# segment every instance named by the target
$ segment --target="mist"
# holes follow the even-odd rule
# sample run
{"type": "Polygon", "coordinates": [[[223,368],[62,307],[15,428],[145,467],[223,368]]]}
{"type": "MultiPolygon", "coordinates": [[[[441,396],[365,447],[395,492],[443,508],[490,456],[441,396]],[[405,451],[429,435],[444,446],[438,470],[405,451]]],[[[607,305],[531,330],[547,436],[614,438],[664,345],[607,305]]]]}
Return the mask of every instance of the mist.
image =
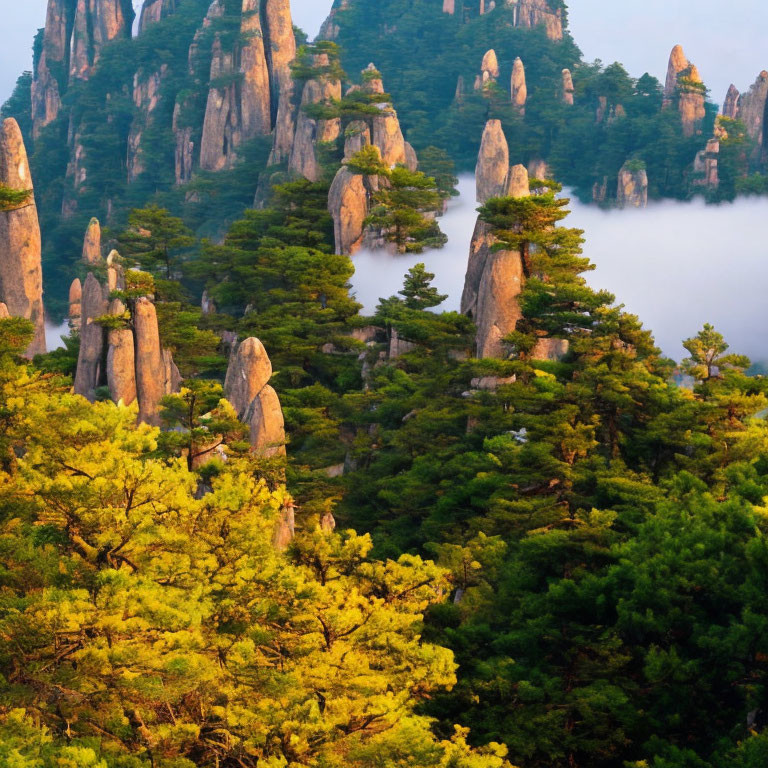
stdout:
{"type": "MultiPolygon", "coordinates": [[[[743,198],[734,203],[708,207],[702,201],[652,203],[646,210],[605,210],[571,201],[572,213],[564,223],[585,230],[585,253],[597,268],[586,276],[593,288],[609,290],[627,310],[639,316],[645,327],[651,330],[664,353],[679,361],[685,354],[681,342],[698,332],[706,321],[713,324],[725,336],[733,351],[749,355],[755,362],[768,360],[768,241],[759,224],[768,218],[768,202],[763,198],[743,198]]],[[[435,285],[449,297],[439,310],[458,310],[476,213],[474,178],[464,175],[460,180],[461,197],[453,202],[440,224],[450,240],[444,249],[413,256],[396,256],[383,252],[361,252],[353,258],[356,269],[352,287],[366,314],[373,312],[379,298],[396,294],[409,267],[421,261],[436,275],[435,285]]]]}

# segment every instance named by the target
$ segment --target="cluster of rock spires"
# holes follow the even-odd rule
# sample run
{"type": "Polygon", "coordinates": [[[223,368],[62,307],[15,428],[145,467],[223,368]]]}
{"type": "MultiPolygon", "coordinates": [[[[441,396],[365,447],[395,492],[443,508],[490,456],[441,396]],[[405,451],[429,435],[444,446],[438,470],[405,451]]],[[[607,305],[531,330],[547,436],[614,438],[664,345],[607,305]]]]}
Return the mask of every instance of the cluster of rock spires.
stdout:
{"type": "Polygon", "coordinates": [[[80,347],[73,391],[92,401],[96,399],[99,387],[107,387],[112,401],[129,405],[137,400],[140,421],[159,426],[160,402],[165,395],[178,392],[182,379],[171,353],[161,347],[157,311],[150,296],[130,300],[130,308],[120,298],[111,298],[113,292],[125,289],[125,274],[117,252],[112,250],[105,260],[102,255],[101,231],[99,221],[92,218],[86,233],[83,249],[83,262],[89,270],[83,284],[78,277],[70,287],[70,323],[80,330],[80,347]],[[112,326],[99,323],[106,315],[121,319],[112,326]]]}
{"type": "MultiPolygon", "coordinates": [[[[73,391],[92,401],[96,399],[99,387],[107,387],[112,401],[126,405],[138,402],[139,422],[159,425],[161,399],[180,390],[182,379],[171,352],[161,346],[157,311],[151,295],[129,300],[129,307],[120,298],[112,298],[113,292],[126,289],[125,273],[116,250],[103,259],[101,229],[98,220],[92,218],[85,235],[82,256],[83,263],[89,270],[84,283],[75,278],[70,289],[70,324],[80,330],[80,348],[73,391]],[[113,324],[103,323],[106,316],[119,317],[122,322],[113,324]]],[[[262,343],[253,337],[233,346],[225,382],[225,393],[240,418],[250,426],[251,443],[255,452],[265,456],[285,455],[285,436],[283,417],[278,396],[268,383],[272,375],[271,363],[262,343]]]]}
{"type": "Polygon", "coordinates": [[[8,118],[0,126],[0,186],[19,192],[27,192],[29,196],[18,205],[8,210],[0,210],[0,303],[0,317],[12,316],[26,318],[34,324],[35,335],[25,354],[29,357],[46,352],[45,327],[41,258],[41,236],[33,190],[33,183],[23,138],[16,120],[8,118]]]}
{"type": "MultiPolygon", "coordinates": [[[[335,177],[329,192],[329,210],[334,220],[335,244],[336,253],[352,255],[364,244],[376,246],[377,234],[366,229],[364,222],[369,213],[373,196],[382,182],[378,177],[365,176],[343,165],[335,177]]],[[[401,163],[412,170],[418,169],[418,160],[415,150],[404,138],[396,112],[388,102],[378,103],[379,113],[364,120],[353,121],[346,127],[344,153],[346,161],[366,146],[374,146],[384,164],[391,168],[401,163]]],[[[372,94],[385,94],[384,85],[372,63],[363,72],[362,85],[351,87],[372,94]]]]}

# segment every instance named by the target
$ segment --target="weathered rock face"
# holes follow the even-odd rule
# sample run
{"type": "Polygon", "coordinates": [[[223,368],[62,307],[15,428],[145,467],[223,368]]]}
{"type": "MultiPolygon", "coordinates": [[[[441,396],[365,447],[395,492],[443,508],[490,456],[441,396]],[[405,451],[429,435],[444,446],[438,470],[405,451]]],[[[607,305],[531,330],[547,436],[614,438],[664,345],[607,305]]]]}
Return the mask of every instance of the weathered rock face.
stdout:
{"type": "Polygon", "coordinates": [[[691,66],[678,81],[679,101],[679,109],[683,126],[683,133],[687,136],[691,136],[700,131],[701,124],[706,115],[705,103],[706,97],[706,91],[695,64],[691,66]]]}
{"type": "Polygon", "coordinates": [[[739,116],[740,108],[740,100],[741,96],[735,85],[731,84],[725,98],[722,109],[723,116],[731,119],[735,119],[739,116]]]}
{"type": "Polygon", "coordinates": [[[518,164],[510,168],[508,173],[504,195],[508,197],[517,198],[526,197],[530,196],[530,179],[529,174],[525,166],[518,164]]]}
{"type": "Polygon", "coordinates": [[[531,28],[542,24],[545,28],[547,36],[550,40],[558,41],[563,39],[563,16],[561,8],[553,11],[550,6],[548,0],[505,0],[506,4],[515,10],[515,26],[531,28]]]}
{"type": "Polygon", "coordinates": [[[745,124],[746,129],[749,135],[758,144],[758,151],[762,151],[765,141],[764,125],[766,106],[768,99],[768,70],[760,73],[748,92],[741,95],[739,102],[738,116],[745,124]]]}
{"type": "Polygon", "coordinates": [[[278,395],[272,387],[267,385],[253,401],[246,416],[246,422],[250,427],[250,441],[253,452],[264,457],[286,456],[284,418],[278,395]]]}
{"type": "Polygon", "coordinates": [[[93,321],[108,313],[108,304],[102,286],[93,274],[89,272],[82,290],[82,309],[80,339],[80,347],[76,374],[74,382],[74,392],[92,401],[95,399],[95,391],[103,382],[105,374],[105,333],[103,327],[93,321]]]}
{"type": "Polygon", "coordinates": [[[241,106],[242,134],[244,139],[249,139],[255,136],[269,134],[271,130],[271,94],[269,73],[264,42],[264,32],[262,26],[258,0],[243,0],[241,30],[243,41],[240,58],[240,71],[242,75],[241,94],[241,106]]]}
{"type": "Polygon", "coordinates": [[[42,44],[31,90],[31,109],[33,124],[33,135],[37,137],[41,129],[57,118],[61,106],[61,89],[66,86],[66,82],[59,82],[54,72],[68,72],[69,45],[76,4],[76,0],[48,0],[46,21],[42,44]]]}
{"type": "Polygon", "coordinates": [[[574,87],[573,78],[570,70],[566,68],[562,72],[562,98],[564,103],[570,106],[574,105],[574,87]]]}
{"type": "Polygon", "coordinates": [[[19,206],[10,210],[0,211],[0,300],[5,303],[12,316],[22,317],[31,321],[35,328],[35,336],[26,353],[30,357],[46,351],[41,262],[41,237],[29,163],[21,132],[16,121],[9,117],[0,126],[0,184],[13,190],[30,192],[29,197],[19,206]]]}
{"type": "Polygon", "coordinates": [[[319,83],[314,80],[310,80],[305,83],[293,144],[289,161],[289,168],[296,173],[313,182],[318,180],[320,172],[315,150],[318,137],[318,123],[303,111],[304,106],[320,103],[323,98],[323,92],[319,83]]]}
{"type": "Polygon", "coordinates": [[[345,133],[344,159],[348,159],[367,146],[371,144],[371,132],[367,123],[363,121],[354,121],[347,126],[345,133]]]}
{"type": "Polygon", "coordinates": [[[236,70],[234,53],[223,48],[219,35],[214,39],[210,74],[211,86],[208,96],[200,149],[200,167],[204,170],[217,171],[232,165],[235,159],[235,148],[240,142],[240,124],[238,110],[236,79],[234,75],[236,70]]]}
{"type": "Polygon", "coordinates": [[[482,204],[493,197],[498,197],[504,193],[509,167],[509,152],[508,145],[500,120],[490,120],[486,125],[482,138],[476,171],[477,201],[482,204]]]}
{"type": "Polygon", "coordinates": [[[254,452],[266,457],[277,455],[285,455],[285,438],[284,421],[279,399],[275,391],[268,383],[272,375],[272,365],[262,344],[257,338],[250,338],[242,342],[231,357],[225,381],[225,394],[241,420],[249,424],[251,445],[254,452]]]}
{"type": "Polygon", "coordinates": [[[455,13],[455,0],[443,0],[443,12],[452,15],[455,13]]]}
{"type": "Polygon", "coordinates": [[[87,79],[98,59],[102,48],[105,44],[118,37],[130,37],[133,14],[130,5],[120,0],[77,0],[71,39],[69,69],[70,80],[87,79]]]}
{"type": "Polygon", "coordinates": [[[193,139],[193,130],[190,125],[181,125],[182,105],[178,103],[174,106],[173,129],[175,140],[175,177],[177,186],[183,184],[191,180],[194,167],[194,161],[195,145],[193,139]]]}
{"type": "Polygon", "coordinates": [[[534,179],[543,180],[550,179],[550,170],[548,164],[541,158],[536,157],[530,160],[528,167],[529,178],[534,179]]]}
{"type": "Polygon", "coordinates": [[[400,164],[405,164],[407,160],[405,142],[396,112],[391,108],[387,113],[381,116],[374,117],[372,123],[372,143],[379,148],[384,163],[390,167],[400,164]]]}
{"type": "MultiPolygon", "coordinates": [[[[108,347],[106,365],[107,382],[111,398],[114,402],[129,405],[135,401],[137,396],[135,366],[135,349],[133,331],[128,327],[119,329],[109,329],[107,339],[108,347]]],[[[114,299],[109,306],[109,314],[117,316],[124,314],[126,310],[125,306],[120,300],[114,299]]]]}
{"type": "Polygon", "coordinates": [[[707,144],[706,149],[697,153],[694,163],[694,172],[699,177],[694,180],[694,185],[705,187],[709,189],[716,189],[719,185],[719,162],[720,142],[718,138],[711,138],[707,144]]]}
{"type": "Polygon", "coordinates": [[[523,63],[521,59],[517,57],[514,62],[511,80],[511,97],[512,103],[519,113],[524,115],[527,98],[527,88],[525,71],[523,63]]]}
{"type": "Polygon", "coordinates": [[[369,212],[369,194],[365,184],[365,179],[362,175],[353,173],[346,167],[342,167],[337,173],[329,191],[328,206],[334,222],[335,244],[335,251],[339,254],[352,255],[359,249],[362,243],[364,231],[364,222],[369,212]]]}
{"type": "Polygon", "coordinates": [[[101,244],[101,231],[99,219],[92,218],[89,223],[84,239],[82,258],[83,262],[93,265],[100,263],[102,261],[101,244]]]}
{"type": "Polygon", "coordinates": [[[137,115],[133,122],[128,139],[128,156],[127,160],[129,181],[134,181],[145,169],[142,154],[142,140],[145,130],[149,126],[160,99],[160,90],[164,77],[167,72],[167,65],[163,65],[160,71],[152,73],[145,77],[142,73],[137,72],[134,77],[133,100],[137,111],[137,115]]]}
{"type": "Polygon", "coordinates": [[[644,167],[636,167],[627,162],[619,172],[617,194],[617,206],[622,207],[634,207],[643,208],[647,206],[648,194],[648,180],[647,173],[644,167]]]}
{"type": "Polygon", "coordinates": [[[266,55],[269,66],[273,103],[275,103],[284,87],[291,85],[290,64],[296,57],[296,42],[294,32],[289,0],[262,0],[263,25],[266,38],[266,55]]]}
{"type": "Polygon", "coordinates": [[[225,394],[240,418],[244,418],[252,402],[270,381],[273,372],[272,365],[266,350],[260,340],[252,337],[243,341],[234,352],[230,360],[225,381],[225,394]]]}
{"type": "Polygon", "coordinates": [[[175,12],[177,5],[177,0],[144,0],[141,13],[138,31],[140,36],[150,26],[175,12]]]}
{"type": "Polygon", "coordinates": [[[522,260],[519,252],[503,250],[490,253],[486,262],[478,294],[476,312],[474,320],[477,327],[476,352],[477,358],[503,358],[507,356],[504,349],[503,338],[514,330],[522,315],[518,303],[518,299],[524,284],[524,278],[522,260]]]}
{"type": "Polygon", "coordinates": [[[136,300],[133,315],[135,338],[135,357],[136,387],[139,404],[139,422],[156,425],[160,423],[159,409],[162,398],[166,393],[166,372],[160,344],[158,321],[155,306],[148,298],[143,297],[136,300]]]}
{"type": "Polygon", "coordinates": [[[318,40],[334,41],[338,36],[340,32],[336,17],[339,12],[347,9],[349,5],[349,0],[335,0],[329,15],[322,25],[318,35],[318,40]]]}

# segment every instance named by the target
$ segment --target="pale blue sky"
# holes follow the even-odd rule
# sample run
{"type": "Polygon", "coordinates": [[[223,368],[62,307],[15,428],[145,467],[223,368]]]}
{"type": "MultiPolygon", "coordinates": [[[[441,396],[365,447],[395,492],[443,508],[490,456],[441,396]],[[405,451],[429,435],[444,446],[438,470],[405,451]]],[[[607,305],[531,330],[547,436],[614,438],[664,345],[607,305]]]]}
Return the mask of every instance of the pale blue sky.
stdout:
{"type": "MultiPolygon", "coordinates": [[[[697,64],[716,101],[721,102],[730,81],[745,91],[763,67],[768,69],[768,2],[764,0],[730,0],[726,9],[720,0],[569,0],[571,27],[576,40],[589,59],[600,58],[606,62],[621,60],[633,75],[638,76],[647,70],[659,77],[663,77],[669,52],[676,42],[683,45],[690,59],[697,64]]],[[[46,0],[0,0],[0,103],[7,98],[19,73],[31,65],[31,44],[36,29],[44,24],[46,0]]],[[[331,4],[331,0],[292,0],[295,22],[311,34],[315,33],[331,4]]]]}

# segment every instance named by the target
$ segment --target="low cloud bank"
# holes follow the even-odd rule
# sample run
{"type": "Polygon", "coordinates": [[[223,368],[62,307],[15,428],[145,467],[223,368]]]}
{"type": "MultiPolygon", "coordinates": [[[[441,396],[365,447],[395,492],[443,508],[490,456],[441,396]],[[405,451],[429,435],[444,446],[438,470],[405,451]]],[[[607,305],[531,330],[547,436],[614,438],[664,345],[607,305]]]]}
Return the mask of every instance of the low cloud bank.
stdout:
{"type": "MultiPolygon", "coordinates": [[[[715,325],[725,336],[733,351],[749,355],[754,361],[768,361],[768,237],[762,228],[768,221],[768,202],[763,198],[745,198],[731,204],[710,207],[699,201],[654,203],[644,210],[605,211],[573,201],[567,224],[585,230],[585,253],[597,267],[587,278],[593,287],[609,290],[653,332],[660,347],[669,356],[679,360],[685,355],[680,341],[695,334],[706,321],[715,325]]],[[[450,241],[444,249],[414,256],[394,256],[389,253],[364,251],[354,257],[356,272],[352,287],[367,313],[372,313],[379,298],[393,295],[401,288],[403,276],[411,265],[423,261],[436,276],[435,285],[450,297],[439,309],[458,310],[472,233],[476,219],[473,177],[465,176],[460,179],[461,198],[452,202],[448,213],[440,222],[450,241]]]]}

